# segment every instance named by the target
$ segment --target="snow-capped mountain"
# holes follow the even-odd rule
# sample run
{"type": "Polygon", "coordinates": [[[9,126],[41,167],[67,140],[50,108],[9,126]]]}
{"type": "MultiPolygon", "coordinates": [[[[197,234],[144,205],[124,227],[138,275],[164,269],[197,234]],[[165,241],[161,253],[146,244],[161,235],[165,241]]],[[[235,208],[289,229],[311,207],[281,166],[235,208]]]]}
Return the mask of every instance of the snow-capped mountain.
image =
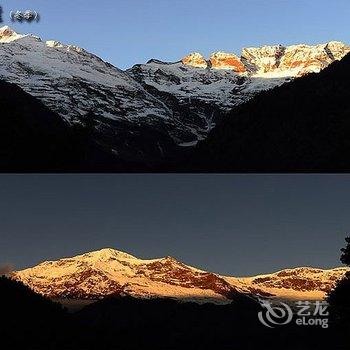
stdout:
{"type": "Polygon", "coordinates": [[[224,113],[247,101],[261,91],[268,90],[281,85],[295,78],[311,73],[317,73],[333,62],[341,59],[350,51],[350,47],[340,42],[332,42],[315,46],[297,45],[286,47],[280,46],[265,46],[258,48],[243,48],[240,58],[232,53],[219,52],[213,53],[208,60],[199,53],[192,53],[185,57],[181,61],[173,63],[151,60],[146,64],[139,64],[126,71],[136,80],[142,84],[146,90],[164,101],[179,119],[191,127],[195,136],[194,142],[203,139],[214,126],[224,113]]]}
{"type": "Polygon", "coordinates": [[[19,86],[26,92],[37,98],[53,111],[58,113],[68,124],[80,123],[84,120],[94,127],[94,137],[99,144],[114,154],[128,158],[130,154],[133,161],[144,158],[148,159],[154,154],[157,159],[162,155],[163,149],[169,148],[172,142],[169,134],[183,133],[186,128],[173,118],[171,110],[161,101],[150,94],[137,82],[125,72],[105,62],[96,56],[78,47],[70,45],[64,45],[55,41],[49,41],[45,42],[33,35],[21,35],[16,33],[8,27],[2,27],[0,31],[0,79],[13,83],[19,86]],[[148,128],[141,128],[144,124],[148,128]],[[145,137],[147,142],[142,141],[145,137]]]}
{"type": "Polygon", "coordinates": [[[206,68],[231,70],[237,73],[246,74],[253,77],[277,78],[292,77],[298,77],[312,72],[317,73],[336,60],[341,60],[346,54],[350,52],[350,47],[341,42],[335,41],[330,42],[313,46],[300,44],[301,45],[284,46],[280,45],[257,47],[243,48],[240,58],[233,53],[217,52],[212,54],[208,60],[199,53],[193,53],[182,59],[182,63],[188,65],[199,68],[206,68]]]}
{"type": "Polygon", "coordinates": [[[91,111],[99,115],[116,119],[121,116],[127,120],[140,119],[146,117],[159,116],[165,118],[170,116],[169,112],[161,102],[148,93],[137,83],[124,72],[103,61],[99,58],[78,47],[70,45],[64,45],[55,41],[44,42],[38,37],[31,35],[19,35],[6,26],[0,29],[0,56],[1,62],[0,77],[10,82],[17,84],[27,92],[40,99],[47,105],[68,120],[72,120],[76,116],[84,115],[91,111]]]}
{"type": "Polygon", "coordinates": [[[268,296],[286,299],[313,300],[319,300],[324,299],[327,293],[335,286],[336,282],[343,278],[346,272],[350,271],[349,268],[342,267],[326,270],[317,268],[305,267],[298,267],[300,268],[286,269],[270,274],[262,275],[251,277],[238,278],[232,277],[225,277],[225,280],[229,282],[232,286],[239,286],[240,290],[263,296],[268,296]]]}
{"type": "Polygon", "coordinates": [[[183,145],[186,142],[197,141],[205,138],[207,134],[215,125],[222,115],[237,106],[245,102],[262,90],[267,90],[280,85],[291,79],[289,78],[274,78],[268,79],[251,77],[245,73],[241,74],[227,69],[203,68],[199,66],[194,66],[180,62],[172,63],[167,63],[156,60],[152,60],[145,64],[136,65],[127,71],[133,78],[143,85],[146,90],[164,101],[173,112],[175,116],[192,129],[193,134],[191,138],[180,140],[183,145]]]}
{"type": "Polygon", "coordinates": [[[111,249],[102,249],[102,250],[56,261],[45,262],[35,267],[14,273],[12,277],[30,286],[34,291],[50,297],[93,299],[101,298],[107,295],[131,295],[137,297],[171,297],[185,299],[218,300],[226,300],[235,292],[234,288],[222,278],[214,274],[199,270],[184,264],[170,257],[148,260],[142,260],[126,253],[111,249]]]}
{"type": "Polygon", "coordinates": [[[338,268],[331,270],[325,270],[309,268],[300,268],[281,271],[273,274],[246,278],[226,277],[189,266],[170,257],[148,260],[139,259],[129,254],[112,249],[104,249],[97,251],[55,261],[46,261],[34,267],[12,273],[11,277],[22,282],[30,287],[36,292],[52,298],[83,299],[92,300],[99,299],[109,295],[129,295],[140,298],[169,297],[184,300],[192,300],[203,302],[225,303],[233,299],[237,293],[241,293],[273,297],[311,299],[322,299],[338,280],[342,278],[348,269],[344,268],[338,268]]]}
{"type": "Polygon", "coordinates": [[[270,89],[294,78],[309,72],[317,72],[335,60],[341,59],[350,49],[346,45],[336,42],[315,46],[298,45],[289,47],[275,46],[243,49],[241,58],[231,53],[215,52],[208,61],[201,54],[192,54],[175,63],[167,63],[156,60],[152,60],[145,64],[136,65],[126,71],[121,70],[79,47],[62,44],[56,41],[44,41],[33,35],[20,35],[8,27],[1,27],[0,32],[0,79],[17,84],[25,91],[39,99],[48,107],[59,114],[69,123],[81,122],[82,118],[90,120],[95,131],[94,138],[112,153],[125,158],[145,159],[163,156],[172,144],[193,145],[199,140],[205,138],[208,132],[227,111],[249,99],[262,90],[270,89]]]}

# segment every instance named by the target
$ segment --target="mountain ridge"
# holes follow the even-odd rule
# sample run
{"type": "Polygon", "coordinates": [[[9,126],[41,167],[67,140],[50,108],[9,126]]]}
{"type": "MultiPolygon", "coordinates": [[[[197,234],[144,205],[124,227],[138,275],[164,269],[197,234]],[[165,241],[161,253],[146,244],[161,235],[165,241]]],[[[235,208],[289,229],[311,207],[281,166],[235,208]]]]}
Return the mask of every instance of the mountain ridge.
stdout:
{"type": "MultiPolygon", "coordinates": [[[[313,46],[301,45],[286,47],[285,51],[290,51],[283,67],[288,70],[286,74],[263,72],[266,67],[273,67],[277,60],[283,61],[282,57],[276,58],[279,46],[243,49],[241,58],[222,52],[217,52],[212,55],[213,62],[210,67],[198,68],[183,63],[184,59],[174,62],[165,63],[155,59],[143,64],[137,64],[124,71],[103,60],[94,54],[74,45],[66,45],[54,40],[44,41],[32,34],[22,35],[6,26],[0,29],[0,78],[17,85],[40,100],[48,107],[71,123],[76,123],[81,118],[92,114],[96,116],[95,138],[113,153],[129,158],[131,150],[125,150],[119,142],[113,140],[113,134],[124,138],[124,129],[127,136],[126,144],[132,136],[132,129],[139,126],[151,129],[172,140],[178,145],[192,145],[206,137],[208,133],[229,110],[247,101],[260,92],[279,86],[298,76],[305,64],[312,61],[311,71],[322,69],[333,61],[341,58],[350,48],[339,42],[331,42],[326,45],[332,54],[332,59],[325,53],[325,44],[313,46]],[[231,69],[215,69],[228,68],[233,65],[241,68],[236,72],[231,69]],[[300,63],[298,67],[290,67],[296,60],[300,63]],[[304,54],[309,51],[309,57],[303,61],[304,54]],[[122,135],[118,132],[119,128],[123,130],[122,135]]],[[[171,143],[156,135],[151,153],[144,141],[135,145],[134,156],[140,158],[140,154],[144,154],[145,161],[153,157],[161,158],[171,143]]]]}
{"type": "MultiPolygon", "coordinates": [[[[217,52],[212,55],[214,61],[210,63],[199,54],[191,57],[196,60],[205,60],[196,67],[182,60],[172,63],[153,59],[144,64],[137,64],[124,71],[81,48],[56,41],[42,41],[38,36],[18,34],[9,27],[1,27],[0,32],[0,79],[16,85],[35,98],[60,117],[72,128],[83,127],[88,134],[89,143],[99,149],[89,160],[89,164],[84,169],[103,171],[174,171],[186,171],[190,169],[217,170],[216,156],[211,156],[213,150],[205,148],[215,133],[220,133],[218,126],[242,106],[269,91],[312,76],[312,72],[322,72],[328,67],[342,61],[350,47],[340,42],[331,42],[314,46],[296,45],[285,47],[278,45],[243,49],[241,57],[223,52],[217,52]],[[214,157],[209,166],[204,162],[214,157]],[[202,151],[197,152],[197,143],[202,151]],[[199,67],[205,61],[207,66],[199,67]]],[[[239,140],[244,131],[228,142],[239,140]]],[[[250,144],[258,143],[254,138],[250,144]]]]}
{"type": "Polygon", "coordinates": [[[348,116],[349,112],[348,98],[349,99],[348,81],[350,74],[350,55],[348,54],[341,60],[333,63],[317,74],[311,74],[294,80],[290,83],[273,90],[263,92],[256,96],[252,100],[230,112],[221,122],[219,126],[210,132],[207,138],[198,145],[194,161],[199,163],[198,169],[219,171],[248,172],[340,172],[349,171],[349,151],[348,134],[350,129],[348,116]]]}
{"type": "Polygon", "coordinates": [[[317,73],[328,65],[336,60],[342,59],[346,54],[350,52],[350,47],[339,41],[330,41],[326,43],[314,45],[297,44],[288,46],[278,45],[268,45],[257,47],[247,47],[242,49],[240,56],[233,53],[219,51],[212,53],[207,60],[202,54],[196,52],[192,53],[182,59],[182,63],[188,65],[199,68],[228,69],[240,74],[246,73],[253,76],[260,77],[285,77],[289,76],[296,77],[304,75],[313,72],[317,73]]]}
{"type": "Polygon", "coordinates": [[[151,298],[164,297],[187,301],[223,303],[228,303],[239,294],[251,294],[255,296],[276,297],[290,299],[296,298],[317,299],[323,299],[326,293],[330,291],[338,280],[342,278],[349,269],[340,267],[326,270],[317,268],[303,267],[278,271],[274,273],[249,277],[231,277],[205,271],[185,264],[170,256],[154,259],[139,259],[132,255],[110,248],[100,250],[54,261],[45,261],[34,267],[11,273],[11,278],[20,281],[33,289],[37,293],[54,298],[97,300],[109,295],[122,296],[128,295],[138,298],[151,298]]]}

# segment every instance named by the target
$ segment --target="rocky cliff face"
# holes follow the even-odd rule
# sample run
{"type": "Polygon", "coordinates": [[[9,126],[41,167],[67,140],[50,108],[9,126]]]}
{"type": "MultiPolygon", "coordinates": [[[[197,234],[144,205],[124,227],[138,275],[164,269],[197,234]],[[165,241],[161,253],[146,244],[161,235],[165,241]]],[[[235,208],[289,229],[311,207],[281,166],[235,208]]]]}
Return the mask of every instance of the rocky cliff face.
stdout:
{"type": "Polygon", "coordinates": [[[207,68],[208,66],[208,64],[204,56],[199,53],[192,53],[187,56],[183,58],[181,62],[185,65],[188,65],[197,68],[207,68]]]}
{"type": "Polygon", "coordinates": [[[251,76],[268,78],[269,77],[281,78],[288,77],[298,77],[313,72],[317,73],[336,60],[341,60],[346,54],[350,52],[350,47],[341,42],[332,41],[325,44],[321,44],[312,46],[306,45],[301,45],[283,46],[281,45],[245,48],[242,51],[240,57],[230,53],[218,52],[212,54],[208,61],[200,53],[191,54],[182,60],[183,63],[194,67],[231,70],[237,73],[251,76]]]}
{"type": "Polygon", "coordinates": [[[309,299],[321,299],[349,269],[343,268],[338,268],[331,270],[325,270],[309,268],[301,268],[285,270],[269,275],[241,278],[221,276],[213,273],[200,270],[182,263],[171,257],[148,260],[139,259],[131,255],[112,249],[103,249],[70,258],[44,262],[32,268],[12,273],[12,278],[18,280],[31,287],[34,291],[52,298],[84,299],[91,300],[99,299],[109,295],[130,295],[141,298],[164,297],[169,297],[181,300],[192,300],[200,302],[208,302],[223,303],[228,302],[239,293],[252,294],[258,296],[309,299]]]}
{"type": "Polygon", "coordinates": [[[214,53],[210,57],[207,61],[204,56],[199,53],[192,53],[182,59],[181,62],[185,65],[191,66],[197,68],[203,68],[226,69],[230,69],[235,72],[242,73],[246,72],[246,68],[239,58],[235,54],[231,53],[227,53],[219,51],[214,53]]]}
{"type": "Polygon", "coordinates": [[[210,57],[210,64],[212,68],[217,69],[230,69],[238,73],[245,73],[247,70],[243,63],[241,62],[240,58],[235,55],[236,54],[221,52],[215,52],[217,53],[213,53],[210,57]]]}

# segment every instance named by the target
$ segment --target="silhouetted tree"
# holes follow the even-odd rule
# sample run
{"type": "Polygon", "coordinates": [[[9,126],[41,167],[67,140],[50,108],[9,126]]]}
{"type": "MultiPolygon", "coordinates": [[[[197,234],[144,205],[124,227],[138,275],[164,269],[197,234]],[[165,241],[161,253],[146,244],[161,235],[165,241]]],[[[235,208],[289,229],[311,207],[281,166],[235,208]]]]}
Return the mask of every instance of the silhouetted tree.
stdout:
{"type": "Polygon", "coordinates": [[[341,249],[342,253],[341,258],[341,262],[346,265],[350,266],[350,236],[345,239],[347,243],[347,246],[345,248],[341,249]]]}
{"type": "MultiPolygon", "coordinates": [[[[338,282],[335,287],[328,295],[327,299],[330,305],[331,320],[334,325],[339,328],[343,330],[345,329],[350,330],[350,272],[346,272],[345,277],[338,282]]],[[[344,264],[350,266],[350,237],[348,237],[344,240],[346,240],[347,244],[345,248],[341,249],[342,253],[340,260],[344,264]]]]}

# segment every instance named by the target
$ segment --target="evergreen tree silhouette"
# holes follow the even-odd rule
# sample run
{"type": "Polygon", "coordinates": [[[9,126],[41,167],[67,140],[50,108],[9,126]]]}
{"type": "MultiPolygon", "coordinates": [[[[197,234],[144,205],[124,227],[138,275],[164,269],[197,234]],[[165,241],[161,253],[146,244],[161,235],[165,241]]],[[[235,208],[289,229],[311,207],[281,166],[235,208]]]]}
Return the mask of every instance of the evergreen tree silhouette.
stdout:
{"type": "Polygon", "coordinates": [[[345,239],[347,243],[346,247],[342,249],[341,248],[342,253],[341,258],[341,262],[346,265],[350,266],[350,236],[348,237],[345,238],[345,239]]]}
{"type": "MultiPolygon", "coordinates": [[[[335,287],[328,295],[327,299],[330,305],[331,320],[336,327],[345,328],[350,330],[350,272],[346,272],[345,277],[338,282],[335,287]]],[[[346,240],[347,244],[345,248],[341,249],[342,253],[340,260],[344,264],[350,267],[350,237],[348,237],[344,240],[346,240]]]]}

